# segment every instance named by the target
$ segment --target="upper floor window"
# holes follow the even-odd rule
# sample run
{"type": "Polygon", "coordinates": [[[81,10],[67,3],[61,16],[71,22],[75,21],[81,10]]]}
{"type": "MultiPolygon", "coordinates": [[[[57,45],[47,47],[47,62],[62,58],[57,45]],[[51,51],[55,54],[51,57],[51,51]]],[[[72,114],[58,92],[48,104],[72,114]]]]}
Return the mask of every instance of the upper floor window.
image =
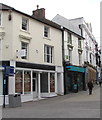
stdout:
{"type": "Polygon", "coordinates": [[[44,37],[47,37],[48,39],[49,35],[49,27],[48,26],[44,26],[44,37]]]}
{"type": "Polygon", "coordinates": [[[53,47],[51,46],[45,45],[44,48],[44,62],[51,63],[53,63],[53,47]]]}
{"type": "Polygon", "coordinates": [[[79,52],[79,65],[81,65],[81,54],[79,52]]]}
{"type": "Polygon", "coordinates": [[[71,44],[72,44],[72,37],[71,33],[67,33],[68,43],[71,44]]]}
{"type": "Polygon", "coordinates": [[[82,48],[81,44],[81,40],[79,38],[78,40],[78,48],[82,48]]]}
{"type": "Polygon", "coordinates": [[[86,51],[86,61],[88,61],[88,51],[86,51]]]}
{"type": "Polygon", "coordinates": [[[21,58],[23,59],[27,59],[28,51],[28,43],[24,42],[21,42],[21,49],[23,54],[21,58]]]}
{"type": "Polygon", "coordinates": [[[90,62],[92,65],[92,54],[90,52],[90,62]]]}
{"type": "Polygon", "coordinates": [[[22,20],[22,29],[28,31],[28,26],[29,22],[28,24],[28,19],[23,17],[22,20]]]}
{"type": "Polygon", "coordinates": [[[69,50],[69,55],[68,53],[69,59],[70,64],[72,61],[72,50],[69,50]]]}

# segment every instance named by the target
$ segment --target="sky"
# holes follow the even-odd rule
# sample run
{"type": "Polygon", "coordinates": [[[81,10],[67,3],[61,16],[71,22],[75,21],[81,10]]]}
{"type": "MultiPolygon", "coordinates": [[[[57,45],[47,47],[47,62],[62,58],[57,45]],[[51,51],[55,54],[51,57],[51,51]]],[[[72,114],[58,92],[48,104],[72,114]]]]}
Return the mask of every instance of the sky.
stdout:
{"type": "Polygon", "coordinates": [[[46,11],[45,12],[46,15],[45,15],[47,19],[51,20],[58,14],[68,19],[72,19],[82,17],[84,17],[84,20],[89,23],[91,23],[93,31],[93,35],[95,36],[96,40],[98,43],[99,45],[100,43],[100,3],[102,0],[0,0],[0,3],[3,3],[16,9],[23,12],[28,14],[31,15],[32,15],[32,11],[35,10],[36,10],[37,7],[35,6],[39,5],[39,8],[45,8],[46,11]]]}

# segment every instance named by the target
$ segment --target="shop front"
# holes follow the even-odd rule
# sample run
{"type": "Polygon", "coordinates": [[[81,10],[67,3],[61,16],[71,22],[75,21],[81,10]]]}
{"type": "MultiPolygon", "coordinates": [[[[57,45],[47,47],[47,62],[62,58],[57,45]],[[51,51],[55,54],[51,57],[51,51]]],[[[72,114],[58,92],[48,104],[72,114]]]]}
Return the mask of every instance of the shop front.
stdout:
{"type": "Polygon", "coordinates": [[[85,90],[85,68],[76,66],[66,66],[65,81],[65,94],[72,92],[76,92],[80,91],[85,90]]]}
{"type": "MultiPolygon", "coordinates": [[[[6,82],[6,104],[8,104],[8,95],[11,94],[17,94],[15,93],[21,94],[21,101],[23,102],[42,99],[47,97],[51,97],[59,95],[57,94],[63,95],[64,93],[63,73],[63,67],[61,66],[57,66],[45,65],[37,64],[22,62],[21,62],[12,61],[8,62],[7,66],[14,66],[14,73],[16,73],[12,76],[8,76],[6,82]]],[[[3,86],[0,87],[2,89],[0,93],[1,94],[0,97],[3,98],[3,86]]],[[[2,70],[0,73],[0,77],[2,77],[2,70]]],[[[2,81],[0,81],[2,84],[3,80],[4,79],[0,79],[2,81]]],[[[3,103],[2,101],[1,105],[3,103]]]]}

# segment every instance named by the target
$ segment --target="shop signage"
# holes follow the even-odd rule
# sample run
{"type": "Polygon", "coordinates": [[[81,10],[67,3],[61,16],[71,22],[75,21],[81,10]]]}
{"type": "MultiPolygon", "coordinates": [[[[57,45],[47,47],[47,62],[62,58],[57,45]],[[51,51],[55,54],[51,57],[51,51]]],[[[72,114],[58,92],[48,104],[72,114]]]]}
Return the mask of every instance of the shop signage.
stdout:
{"type": "Polygon", "coordinates": [[[5,76],[14,76],[14,67],[12,66],[3,66],[4,68],[4,72],[5,76]]]}
{"type": "Polygon", "coordinates": [[[74,71],[81,72],[85,72],[85,68],[74,66],[67,66],[65,67],[69,70],[67,71],[74,71]]]}

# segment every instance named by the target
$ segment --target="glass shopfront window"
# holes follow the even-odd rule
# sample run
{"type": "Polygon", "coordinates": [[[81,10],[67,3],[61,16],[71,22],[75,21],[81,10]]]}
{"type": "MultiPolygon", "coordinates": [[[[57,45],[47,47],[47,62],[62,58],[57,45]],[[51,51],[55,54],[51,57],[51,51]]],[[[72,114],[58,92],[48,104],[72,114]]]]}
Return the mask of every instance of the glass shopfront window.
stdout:
{"type": "Polygon", "coordinates": [[[15,92],[17,93],[21,93],[22,95],[23,89],[23,71],[17,70],[16,69],[15,80],[15,92]]]}
{"type": "Polygon", "coordinates": [[[55,77],[54,73],[50,73],[50,92],[55,92],[55,77]]]}
{"type": "Polygon", "coordinates": [[[30,92],[31,92],[31,72],[29,71],[24,71],[24,93],[26,94],[30,92]]]}

